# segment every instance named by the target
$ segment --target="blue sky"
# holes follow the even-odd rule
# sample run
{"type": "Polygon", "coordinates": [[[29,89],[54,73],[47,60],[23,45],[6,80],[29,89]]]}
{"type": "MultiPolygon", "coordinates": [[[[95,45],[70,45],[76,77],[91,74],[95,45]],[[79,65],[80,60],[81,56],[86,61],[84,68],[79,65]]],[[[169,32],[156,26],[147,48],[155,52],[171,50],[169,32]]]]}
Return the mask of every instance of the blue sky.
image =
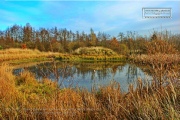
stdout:
{"type": "Polygon", "coordinates": [[[44,0],[0,0],[0,29],[5,30],[9,26],[16,24],[20,25],[24,25],[29,22],[30,24],[37,29],[40,27],[51,28],[56,26],[59,28],[66,28],[73,31],[84,31],[88,33],[90,30],[90,28],[93,28],[95,32],[101,31],[109,34],[113,36],[117,36],[119,32],[136,31],[142,35],[152,33],[154,29],[160,31],[162,26],[163,30],[167,29],[173,33],[180,33],[180,1],[152,1],[154,0],[148,1],[143,0],[125,1],[81,1],[66,1],[56,0],[52,1],[44,0]],[[172,19],[142,19],[142,7],[167,7],[172,8],[172,19]]]}

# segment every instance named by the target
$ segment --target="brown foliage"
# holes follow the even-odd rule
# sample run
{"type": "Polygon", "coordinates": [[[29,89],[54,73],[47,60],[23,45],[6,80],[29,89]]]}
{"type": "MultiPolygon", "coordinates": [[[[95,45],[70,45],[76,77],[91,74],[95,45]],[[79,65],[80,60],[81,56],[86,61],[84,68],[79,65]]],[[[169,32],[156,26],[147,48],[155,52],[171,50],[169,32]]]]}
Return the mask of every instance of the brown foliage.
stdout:
{"type": "Polygon", "coordinates": [[[177,53],[177,50],[176,50],[174,45],[167,42],[168,41],[160,40],[154,40],[152,41],[147,43],[146,46],[147,53],[150,54],[162,53],[165,54],[173,54],[177,53]]]}
{"type": "Polygon", "coordinates": [[[26,49],[27,48],[26,44],[22,44],[21,47],[22,49],[26,49]]]}

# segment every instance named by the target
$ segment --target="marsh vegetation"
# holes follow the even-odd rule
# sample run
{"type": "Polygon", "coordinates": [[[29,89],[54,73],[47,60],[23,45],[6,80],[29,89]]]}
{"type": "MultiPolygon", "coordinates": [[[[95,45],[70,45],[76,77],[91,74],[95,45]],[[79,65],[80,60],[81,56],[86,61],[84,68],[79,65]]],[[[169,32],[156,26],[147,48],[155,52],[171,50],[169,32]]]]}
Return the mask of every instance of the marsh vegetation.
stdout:
{"type": "Polygon", "coordinates": [[[74,87],[60,88],[57,81],[52,81],[46,78],[42,78],[40,81],[36,80],[34,75],[27,71],[22,72],[19,76],[12,75],[12,67],[6,64],[1,64],[0,75],[1,76],[0,83],[0,100],[1,98],[0,107],[0,114],[1,119],[63,119],[101,119],[105,118],[112,119],[179,119],[179,114],[180,110],[179,106],[180,92],[180,85],[178,77],[178,73],[170,75],[168,80],[166,80],[166,84],[160,87],[155,84],[156,78],[153,83],[145,82],[139,78],[136,87],[132,84],[129,85],[128,92],[122,92],[120,83],[114,81],[107,85],[102,86],[97,89],[93,89],[89,91],[85,88],[74,87]]]}

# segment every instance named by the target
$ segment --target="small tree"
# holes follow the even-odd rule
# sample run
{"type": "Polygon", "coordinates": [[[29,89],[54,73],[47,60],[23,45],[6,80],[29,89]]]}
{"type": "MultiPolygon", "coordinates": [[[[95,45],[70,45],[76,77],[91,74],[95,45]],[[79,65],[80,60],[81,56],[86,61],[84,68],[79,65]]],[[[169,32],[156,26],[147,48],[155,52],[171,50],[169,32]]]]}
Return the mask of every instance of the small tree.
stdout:
{"type": "Polygon", "coordinates": [[[4,49],[3,48],[0,44],[0,50],[4,49]]]}
{"type": "Polygon", "coordinates": [[[26,49],[27,48],[26,44],[22,44],[21,47],[22,49],[26,49]]]}
{"type": "Polygon", "coordinates": [[[157,36],[155,32],[151,37],[151,41],[156,40],[157,40],[157,36]]]}
{"type": "Polygon", "coordinates": [[[121,50],[120,47],[119,43],[115,37],[113,37],[111,41],[110,39],[110,43],[109,46],[110,44],[109,48],[119,53],[120,53],[121,50]]]}
{"type": "Polygon", "coordinates": [[[120,46],[120,53],[124,55],[128,55],[129,51],[128,47],[124,44],[122,44],[118,45],[120,46]]]}

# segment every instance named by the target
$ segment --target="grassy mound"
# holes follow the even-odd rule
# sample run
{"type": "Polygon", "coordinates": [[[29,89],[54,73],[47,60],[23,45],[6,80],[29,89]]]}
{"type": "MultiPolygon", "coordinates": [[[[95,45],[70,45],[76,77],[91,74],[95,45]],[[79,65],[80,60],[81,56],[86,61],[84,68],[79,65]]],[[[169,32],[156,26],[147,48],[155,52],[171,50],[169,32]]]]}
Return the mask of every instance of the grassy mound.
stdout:
{"type": "Polygon", "coordinates": [[[117,54],[117,53],[110,49],[102,47],[81,47],[77,49],[71,54],[58,55],[60,56],[56,58],[59,60],[72,61],[123,61],[125,60],[125,56],[117,54]]]}
{"type": "Polygon", "coordinates": [[[77,49],[74,51],[74,54],[79,55],[85,55],[96,56],[100,56],[98,55],[102,56],[101,55],[113,56],[117,55],[117,53],[110,49],[102,47],[81,47],[77,49]]]}

